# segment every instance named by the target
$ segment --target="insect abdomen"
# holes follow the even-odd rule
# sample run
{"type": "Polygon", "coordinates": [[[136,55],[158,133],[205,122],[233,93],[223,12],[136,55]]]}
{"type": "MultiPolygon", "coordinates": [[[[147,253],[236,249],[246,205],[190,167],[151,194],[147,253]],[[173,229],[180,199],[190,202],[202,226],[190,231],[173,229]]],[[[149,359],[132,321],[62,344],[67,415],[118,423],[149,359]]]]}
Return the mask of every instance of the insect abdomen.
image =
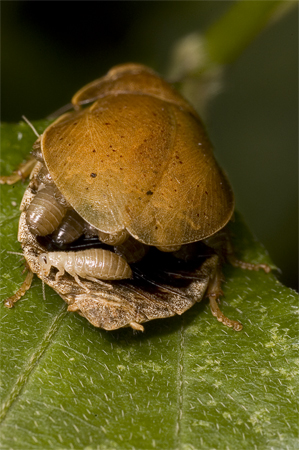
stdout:
{"type": "Polygon", "coordinates": [[[67,252],[66,257],[65,270],[70,273],[74,272],[82,278],[93,277],[102,280],[117,280],[131,278],[132,274],[131,268],[123,258],[107,250],[99,249],[91,249],[78,252],[67,252]]]}
{"type": "Polygon", "coordinates": [[[130,264],[139,261],[144,258],[147,253],[150,247],[138,241],[131,236],[125,241],[125,242],[120,245],[115,246],[115,252],[119,255],[123,257],[130,264]]]}
{"type": "Polygon", "coordinates": [[[29,229],[34,235],[45,236],[52,233],[59,225],[66,213],[67,208],[58,201],[57,197],[61,195],[56,187],[52,185],[47,185],[46,187],[37,192],[26,213],[26,219],[29,229]]]}
{"type": "Polygon", "coordinates": [[[86,259],[86,264],[91,271],[94,271],[94,276],[101,279],[112,280],[128,278],[132,277],[132,272],[130,267],[124,258],[113,253],[109,251],[101,249],[94,249],[87,251],[90,252],[90,257],[86,259]]]}
{"type": "Polygon", "coordinates": [[[84,231],[85,221],[73,210],[69,210],[66,214],[61,223],[58,229],[54,232],[52,236],[52,240],[60,247],[66,244],[72,243],[76,240],[82,235],[84,231]]]}

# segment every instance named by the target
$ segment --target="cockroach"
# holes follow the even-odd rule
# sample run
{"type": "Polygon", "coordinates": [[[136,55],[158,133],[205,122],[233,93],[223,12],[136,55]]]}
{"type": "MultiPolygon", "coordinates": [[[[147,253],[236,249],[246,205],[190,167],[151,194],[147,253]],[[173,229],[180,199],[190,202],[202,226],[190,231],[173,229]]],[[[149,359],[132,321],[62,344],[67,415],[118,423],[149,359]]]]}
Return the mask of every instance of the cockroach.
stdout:
{"type": "Polygon", "coordinates": [[[75,241],[81,237],[84,234],[86,223],[79,215],[75,210],[69,209],[66,213],[62,221],[59,226],[51,235],[51,239],[56,246],[62,247],[75,241]]]}
{"type": "MultiPolygon", "coordinates": [[[[114,67],[103,77],[92,82],[78,91],[72,100],[74,110],[62,115],[44,131],[33,146],[33,157],[25,169],[32,172],[31,179],[22,202],[19,237],[29,268],[60,294],[68,302],[70,310],[77,310],[95,325],[109,330],[129,325],[140,330],[144,321],[182,313],[207,293],[213,314],[219,321],[239,331],[242,327],[240,323],[226,318],[216,303],[221,294],[221,266],[226,259],[235,266],[253,270],[263,269],[269,273],[270,266],[239,261],[235,256],[227,229],[228,222],[232,219],[235,205],[233,192],[227,177],[216,161],[207,133],[195,109],[177,92],[151,69],[140,64],[129,63],[114,67]],[[166,269],[162,278],[156,270],[153,276],[151,266],[144,270],[143,262],[151,253],[158,262],[169,261],[169,257],[184,264],[197,259],[197,242],[212,251],[185,280],[194,280],[171,289],[166,269]],[[94,249],[70,250],[70,245],[95,235],[103,245],[103,249],[94,249]],[[101,280],[111,280],[112,292],[108,293],[97,284],[101,280]],[[106,306],[99,306],[101,295],[106,306]],[[59,268],[55,276],[51,267],[59,268]],[[32,170],[34,159],[37,165],[32,170]],[[145,282],[141,288],[140,279],[145,282]],[[132,277],[131,264],[134,268],[132,277]]],[[[0,182],[10,183],[25,177],[22,168],[14,176],[1,178],[0,182]]],[[[24,286],[19,289],[19,297],[24,294],[24,286]]]]}
{"type": "Polygon", "coordinates": [[[55,230],[56,230],[62,221],[66,213],[67,209],[64,203],[59,200],[59,192],[55,185],[53,184],[46,186],[39,191],[30,204],[26,212],[27,221],[30,231],[34,234],[41,236],[45,236],[50,234],[55,230]]]}
{"type": "Polygon", "coordinates": [[[65,272],[69,273],[75,279],[78,284],[88,291],[78,278],[80,277],[92,281],[97,282],[100,280],[119,280],[133,277],[132,276],[132,270],[126,261],[119,255],[103,249],[91,249],[76,252],[58,251],[54,252],[42,253],[39,257],[39,261],[42,273],[46,276],[50,273],[51,267],[56,267],[58,271],[55,276],[55,281],[58,282],[59,278],[64,275],[65,272]]]}

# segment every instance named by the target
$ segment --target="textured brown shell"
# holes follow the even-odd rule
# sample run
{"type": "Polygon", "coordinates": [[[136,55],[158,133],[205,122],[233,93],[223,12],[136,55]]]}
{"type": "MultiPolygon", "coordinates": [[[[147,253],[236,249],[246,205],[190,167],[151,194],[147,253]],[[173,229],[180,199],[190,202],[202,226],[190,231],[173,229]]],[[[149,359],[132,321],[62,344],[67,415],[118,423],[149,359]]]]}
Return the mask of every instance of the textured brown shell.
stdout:
{"type": "Polygon", "coordinates": [[[126,228],[133,237],[146,244],[164,246],[195,242],[211,236],[226,225],[232,215],[234,207],[234,196],[228,181],[213,156],[212,148],[199,118],[193,108],[161,78],[144,66],[129,64],[114,68],[104,77],[91,83],[77,93],[73,99],[74,105],[95,101],[90,106],[62,116],[46,129],[41,139],[43,157],[54,182],[70,204],[85,220],[103,232],[113,233],[126,228]]]}

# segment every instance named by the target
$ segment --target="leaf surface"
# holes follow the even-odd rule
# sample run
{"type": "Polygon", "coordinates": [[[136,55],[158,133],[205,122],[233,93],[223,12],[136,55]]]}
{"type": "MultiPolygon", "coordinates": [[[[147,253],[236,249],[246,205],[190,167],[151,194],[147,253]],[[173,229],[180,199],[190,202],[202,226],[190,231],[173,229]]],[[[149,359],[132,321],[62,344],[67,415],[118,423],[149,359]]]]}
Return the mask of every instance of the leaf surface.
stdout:
{"type": "MultiPolygon", "coordinates": [[[[108,332],[95,328],[76,313],[67,313],[65,302],[53,291],[46,286],[46,301],[43,300],[41,282],[35,277],[32,287],[13,309],[7,309],[1,303],[1,442],[4,449],[198,449],[295,449],[297,444],[298,405],[296,391],[298,384],[298,354],[294,353],[298,333],[298,295],[278,282],[274,273],[251,272],[224,266],[226,279],[222,309],[225,314],[241,321],[244,327],[240,333],[226,328],[212,317],[206,301],[196,305],[181,316],[147,323],[143,335],[127,329],[108,332]]],[[[8,251],[21,251],[17,236],[19,205],[26,185],[19,183],[13,186],[1,186],[1,292],[3,300],[17,290],[24,278],[20,256],[9,254],[8,251]]],[[[3,175],[8,175],[28,154],[36,137],[25,123],[15,125],[2,125],[2,147],[1,160],[3,175]]],[[[261,245],[257,242],[238,215],[232,227],[236,248],[240,257],[249,261],[270,263],[269,257],[261,245]]],[[[38,131],[42,132],[49,122],[35,122],[38,131]]]]}

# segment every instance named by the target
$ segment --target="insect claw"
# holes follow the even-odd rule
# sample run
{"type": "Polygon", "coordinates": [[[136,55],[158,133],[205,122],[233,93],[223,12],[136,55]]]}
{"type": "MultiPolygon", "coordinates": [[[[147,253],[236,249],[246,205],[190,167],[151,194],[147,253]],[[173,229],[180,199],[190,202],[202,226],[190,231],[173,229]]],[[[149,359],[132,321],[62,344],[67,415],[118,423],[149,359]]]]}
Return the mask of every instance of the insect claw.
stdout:
{"type": "Polygon", "coordinates": [[[210,296],[209,298],[210,302],[210,308],[213,316],[217,318],[217,320],[227,326],[232,328],[236,331],[241,331],[243,327],[241,323],[237,321],[230,319],[223,314],[220,309],[217,303],[217,301],[214,297],[210,296]]]}
{"type": "Polygon", "coordinates": [[[67,311],[74,312],[79,310],[80,308],[75,304],[70,304],[67,309],[67,311]]]}
{"type": "Polygon", "coordinates": [[[269,273],[271,271],[271,267],[269,265],[263,264],[258,264],[257,266],[265,271],[265,273],[269,273]]]}
{"type": "Polygon", "coordinates": [[[236,331],[241,331],[243,327],[241,323],[237,321],[230,319],[223,314],[220,309],[218,305],[220,302],[220,296],[223,296],[223,292],[221,288],[221,285],[223,277],[220,265],[218,264],[212,277],[211,277],[207,291],[207,296],[209,297],[210,307],[213,316],[217,318],[217,320],[227,326],[232,328],[236,331]]]}
{"type": "Polygon", "coordinates": [[[28,268],[27,264],[26,264],[22,272],[22,274],[26,273],[26,271],[30,268],[28,268]]]}
{"type": "Polygon", "coordinates": [[[142,331],[142,332],[144,331],[144,327],[140,324],[136,322],[130,322],[130,324],[129,324],[131,328],[138,331],[142,331]]]}
{"type": "Polygon", "coordinates": [[[0,184],[6,184],[11,185],[21,180],[23,181],[29,176],[37,162],[36,159],[31,157],[25,162],[20,164],[17,170],[13,172],[10,176],[1,176],[0,179],[0,184]]]}
{"type": "Polygon", "coordinates": [[[240,260],[237,258],[232,254],[226,256],[229,262],[232,266],[237,267],[248,270],[252,270],[257,271],[261,269],[265,271],[265,273],[269,273],[271,271],[271,267],[269,265],[265,264],[259,264],[251,263],[240,260]]]}

